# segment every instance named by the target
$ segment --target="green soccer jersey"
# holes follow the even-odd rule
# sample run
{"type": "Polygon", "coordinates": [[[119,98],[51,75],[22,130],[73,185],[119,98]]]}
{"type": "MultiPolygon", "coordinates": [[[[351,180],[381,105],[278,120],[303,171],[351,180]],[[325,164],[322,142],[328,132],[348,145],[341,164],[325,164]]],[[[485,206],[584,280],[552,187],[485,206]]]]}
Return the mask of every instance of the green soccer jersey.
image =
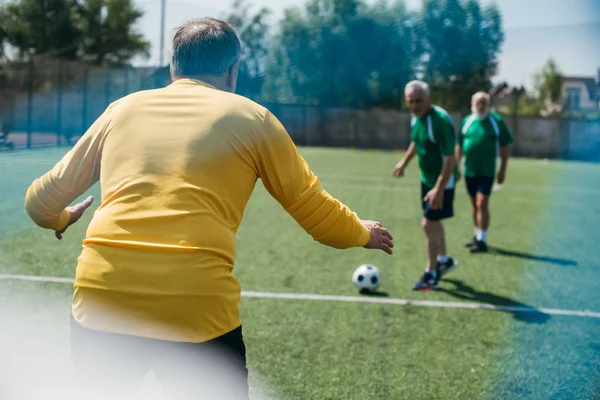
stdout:
{"type": "MultiPolygon", "coordinates": [[[[421,182],[430,187],[434,187],[442,171],[444,156],[450,156],[454,154],[455,140],[454,124],[449,114],[443,109],[437,106],[433,106],[429,113],[422,118],[412,117],[411,121],[412,131],[412,140],[414,144],[418,159],[418,163],[421,171],[421,182]]],[[[454,188],[456,180],[456,167],[446,186],[446,189],[454,188]]]]}
{"type": "Polygon", "coordinates": [[[488,117],[482,120],[478,119],[474,113],[463,120],[459,137],[459,143],[463,151],[463,172],[465,177],[495,177],[497,160],[499,153],[499,148],[511,144],[513,139],[502,117],[495,113],[490,113],[488,117]]]}

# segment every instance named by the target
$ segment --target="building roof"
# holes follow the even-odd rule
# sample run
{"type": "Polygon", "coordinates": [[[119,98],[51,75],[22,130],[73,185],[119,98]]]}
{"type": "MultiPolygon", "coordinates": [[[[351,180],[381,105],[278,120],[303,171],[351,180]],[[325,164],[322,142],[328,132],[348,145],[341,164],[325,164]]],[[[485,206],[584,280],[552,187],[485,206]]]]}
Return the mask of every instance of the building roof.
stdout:
{"type": "Polygon", "coordinates": [[[564,82],[583,83],[587,89],[589,94],[590,100],[594,100],[600,93],[600,82],[596,82],[595,78],[591,77],[571,77],[567,76],[562,78],[564,82]]]}

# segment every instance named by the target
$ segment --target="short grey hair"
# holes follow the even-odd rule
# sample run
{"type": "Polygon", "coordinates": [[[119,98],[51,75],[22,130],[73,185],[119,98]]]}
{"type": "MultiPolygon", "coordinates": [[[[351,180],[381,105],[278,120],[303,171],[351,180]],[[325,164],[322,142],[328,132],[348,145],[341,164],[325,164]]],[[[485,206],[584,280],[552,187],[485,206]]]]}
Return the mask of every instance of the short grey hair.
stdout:
{"type": "Polygon", "coordinates": [[[177,29],[172,42],[172,57],[171,64],[174,75],[178,77],[193,77],[201,75],[223,75],[235,64],[240,60],[242,49],[241,42],[233,27],[222,19],[208,18],[193,19],[186,22],[177,29]]]}
{"type": "Polygon", "coordinates": [[[472,101],[475,101],[479,99],[480,98],[484,98],[489,105],[491,98],[491,97],[487,92],[479,91],[481,92],[477,92],[472,95],[472,101]]]}
{"type": "Polygon", "coordinates": [[[406,94],[406,92],[410,89],[415,88],[415,87],[421,89],[425,95],[426,97],[430,96],[430,90],[429,86],[426,82],[418,80],[414,80],[407,83],[404,90],[406,94]]]}

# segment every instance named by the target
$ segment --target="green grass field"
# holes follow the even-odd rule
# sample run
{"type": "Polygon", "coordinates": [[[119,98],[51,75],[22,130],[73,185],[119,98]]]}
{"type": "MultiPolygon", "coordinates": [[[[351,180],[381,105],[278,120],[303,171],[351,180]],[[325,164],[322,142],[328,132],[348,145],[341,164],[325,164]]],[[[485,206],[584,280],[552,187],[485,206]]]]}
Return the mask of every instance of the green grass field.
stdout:
{"type": "MultiPolygon", "coordinates": [[[[448,248],[461,265],[444,279],[438,292],[419,293],[410,290],[425,266],[425,253],[420,223],[420,193],[416,161],[409,168],[409,175],[400,181],[390,175],[400,153],[311,148],[300,150],[327,190],[366,219],[378,219],[394,234],[396,246],[393,256],[367,249],[335,250],[312,241],[259,184],[245,214],[238,238],[237,264],[234,270],[245,291],[353,296],[358,300],[369,298],[358,294],[351,282],[352,271],[361,263],[377,264],[382,274],[382,298],[467,303],[474,302],[505,306],[600,312],[600,200],[600,165],[511,159],[506,185],[493,194],[489,244],[495,248],[490,254],[470,255],[462,244],[473,235],[468,199],[462,182],[457,189],[454,218],[446,222],[448,248]]],[[[241,306],[253,392],[259,383],[272,399],[600,399],[600,318],[573,315],[373,303],[242,297],[241,306]]],[[[0,274],[72,277],[90,213],[70,229],[61,243],[31,222],[23,210],[24,193],[31,181],[53,166],[66,149],[43,150],[0,154],[0,208],[3,230],[0,234],[0,274]]],[[[8,308],[43,319],[52,318],[68,327],[71,288],[69,284],[0,280],[0,325],[25,332],[32,327],[17,318],[6,322],[8,308]]],[[[99,199],[98,186],[90,191],[99,199]]]]}

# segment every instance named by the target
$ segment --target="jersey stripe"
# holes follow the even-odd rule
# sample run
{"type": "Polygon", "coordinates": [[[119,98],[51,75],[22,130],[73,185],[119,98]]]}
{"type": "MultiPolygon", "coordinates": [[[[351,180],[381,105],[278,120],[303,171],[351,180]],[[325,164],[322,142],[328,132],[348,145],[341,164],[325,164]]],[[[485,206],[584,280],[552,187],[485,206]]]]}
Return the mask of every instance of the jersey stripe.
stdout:
{"type": "Polygon", "coordinates": [[[431,142],[436,143],[433,132],[431,116],[429,115],[427,118],[428,131],[428,135],[431,142]]]}
{"type": "Polygon", "coordinates": [[[466,134],[466,133],[468,129],[472,124],[475,121],[476,117],[475,115],[471,115],[466,122],[463,127],[462,132],[463,135],[466,134]]]}
{"type": "Polygon", "coordinates": [[[500,133],[498,125],[495,119],[490,115],[489,118],[492,125],[495,133],[498,138],[500,133]]]}
{"type": "Polygon", "coordinates": [[[441,113],[446,117],[448,121],[452,126],[454,129],[454,122],[451,116],[444,108],[434,105],[433,108],[437,111],[441,113]]]}

